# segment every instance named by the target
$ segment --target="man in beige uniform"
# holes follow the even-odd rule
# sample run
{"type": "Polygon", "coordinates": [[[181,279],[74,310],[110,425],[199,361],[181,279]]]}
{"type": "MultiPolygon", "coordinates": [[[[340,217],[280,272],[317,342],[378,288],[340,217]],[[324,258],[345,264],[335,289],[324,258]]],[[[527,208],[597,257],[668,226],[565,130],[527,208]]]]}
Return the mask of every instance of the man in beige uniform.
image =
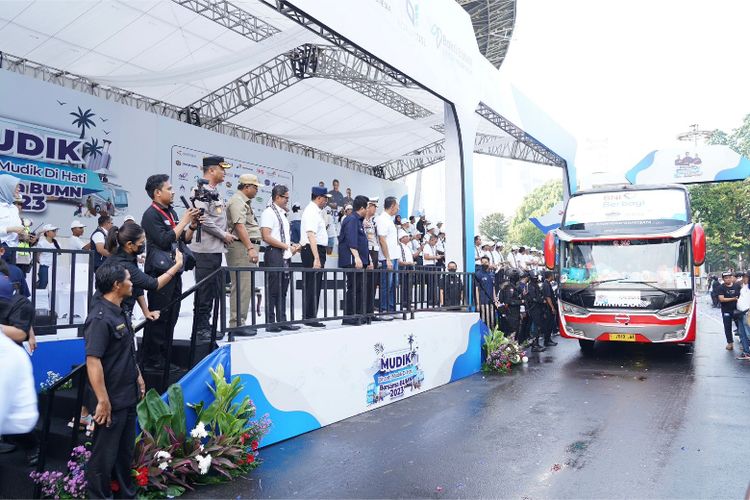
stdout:
{"type": "MultiPolygon", "coordinates": [[[[252,174],[244,174],[240,176],[237,191],[229,200],[227,210],[228,231],[238,238],[228,246],[227,262],[230,267],[258,267],[261,238],[260,228],[253,211],[251,203],[253,198],[257,195],[260,184],[256,176],[252,174]]],[[[232,273],[232,282],[230,304],[230,327],[244,326],[253,289],[251,285],[250,272],[239,272],[240,288],[240,312],[237,311],[237,273],[232,273]]],[[[235,330],[235,335],[244,336],[252,336],[258,332],[250,326],[235,330]]]]}

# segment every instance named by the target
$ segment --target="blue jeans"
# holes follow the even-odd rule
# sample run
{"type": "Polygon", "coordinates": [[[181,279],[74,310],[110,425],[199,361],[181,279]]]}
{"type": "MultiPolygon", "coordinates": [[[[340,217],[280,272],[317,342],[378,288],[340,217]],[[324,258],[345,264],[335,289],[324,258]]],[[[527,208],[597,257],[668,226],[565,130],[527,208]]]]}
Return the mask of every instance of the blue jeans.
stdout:
{"type": "Polygon", "coordinates": [[[46,289],[48,284],[48,276],[49,266],[45,265],[40,265],[38,270],[37,277],[37,289],[46,289]]]}
{"type": "Polygon", "coordinates": [[[750,354],[750,343],[748,339],[748,330],[750,330],[750,326],[747,325],[746,321],[747,313],[739,319],[738,324],[738,332],[740,340],[742,345],[742,349],[743,353],[750,354]]]}
{"type": "MultiPolygon", "coordinates": [[[[380,260],[380,268],[383,273],[381,274],[380,289],[380,311],[395,311],[395,299],[396,289],[398,286],[398,277],[396,273],[391,272],[387,272],[386,260],[380,260]]],[[[398,259],[391,259],[393,270],[398,270],[398,259]]]]}

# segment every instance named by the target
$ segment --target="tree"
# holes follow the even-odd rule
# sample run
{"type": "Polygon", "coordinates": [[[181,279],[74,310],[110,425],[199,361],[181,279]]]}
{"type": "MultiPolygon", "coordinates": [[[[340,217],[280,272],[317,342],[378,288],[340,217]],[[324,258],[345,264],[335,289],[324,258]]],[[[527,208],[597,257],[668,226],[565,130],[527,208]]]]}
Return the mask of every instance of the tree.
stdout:
{"type": "MultiPolygon", "coordinates": [[[[750,257],[750,209],[745,201],[750,195],[750,180],[739,182],[709,183],[689,186],[693,215],[693,220],[702,224],[706,233],[707,243],[707,251],[706,260],[710,269],[740,268],[741,263],[745,268],[750,257]],[[744,263],[739,262],[741,255],[744,263]]],[[[706,143],[726,145],[743,156],[750,156],[750,115],[746,115],[741,126],[729,133],[717,129],[706,143]]]]}
{"type": "Polygon", "coordinates": [[[503,241],[507,239],[508,233],[508,222],[505,216],[501,213],[497,212],[488,215],[482,218],[479,225],[479,233],[483,238],[495,241],[503,241]]]}
{"type": "Polygon", "coordinates": [[[539,217],[544,215],[558,203],[563,200],[562,180],[552,180],[536,188],[525,197],[511,221],[509,229],[509,239],[515,245],[541,248],[543,243],[544,235],[528,218],[533,217],[539,217]]]}
{"type": "Polygon", "coordinates": [[[78,106],[78,112],[72,112],[69,114],[75,117],[72,123],[81,129],[80,139],[84,138],[86,129],[91,127],[95,127],[96,125],[92,118],[96,115],[88,108],[85,112],[78,106]]]}

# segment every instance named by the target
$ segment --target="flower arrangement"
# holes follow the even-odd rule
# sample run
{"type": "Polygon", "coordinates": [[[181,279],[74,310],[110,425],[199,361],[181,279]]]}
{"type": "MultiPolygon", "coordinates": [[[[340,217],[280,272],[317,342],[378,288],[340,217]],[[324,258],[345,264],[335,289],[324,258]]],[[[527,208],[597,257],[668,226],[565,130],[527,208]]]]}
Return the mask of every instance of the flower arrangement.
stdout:
{"type": "MultiPolygon", "coordinates": [[[[40,392],[45,393],[57,382],[63,378],[59,373],[52,371],[48,371],[46,380],[40,383],[40,392]]],[[[60,387],[61,390],[70,389],[73,387],[72,380],[68,380],[67,382],[60,387]]]]}
{"type": "Polygon", "coordinates": [[[155,391],[150,391],[138,407],[139,422],[143,430],[136,444],[136,455],[133,471],[139,497],[152,498],[176,497],[188,490],[193,490],[195,485],[227,481],[250,471],[259,465],[258,455],[259,441],[271,425],[267,417],[257,420],[251,420],[255,415],[255,407],[247,396],[240,402],[234,402],[242,389],[238,376],[227,383],[222,365],[215,370],[211,370],[213,385],[210,389],[216,399],[208,406],[202,402],[188,406],[196,412],[198,422],[192,430],[187,431],[182,393],[179,386],[173,385],[168,390],[169,404],[164,403],[155,391]]]}
{"type": "Polygon", "coordinates": [[[41,492],[44,497],[60,499],[81,498],[85,497],[87,483],[85,477],[85,466],[91,455],[84,445],[73,448],[70,459],[67,463],[67,473],[56,471],[31,472],[30,477],[35,483],[41,485],[41,492]]]}
{"type": "Polygon", "coordinates": [[[486,351],[486,359],[483,367],[483,371],[504,374],[510,373],[513,365],[529,362],[524,349],[525,346],[518,343],[514,338],[508,337],[497,327],[492,331],[483,337],[486,351]]]}

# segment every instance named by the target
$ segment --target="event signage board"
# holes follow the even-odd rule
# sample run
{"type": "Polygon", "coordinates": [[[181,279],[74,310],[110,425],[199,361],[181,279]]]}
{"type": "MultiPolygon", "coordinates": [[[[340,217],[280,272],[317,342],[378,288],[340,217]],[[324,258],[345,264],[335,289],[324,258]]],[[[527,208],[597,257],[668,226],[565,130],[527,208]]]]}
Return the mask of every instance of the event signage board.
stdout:
{"type": "Polygon", "coordinates": [[[416,319],[389,324],[379,323],[358,327],[331,328],[325,331],[304,331],[273,336],[259,336],[230,343],[232,375],[241,377],[245,390],[239,397],[249,396],[256,405],[258,415],[268,414],[274,425],[262,444],[267,445],[418,394],[477,372],[481,367],[481,338],[486,328],[475,313],[434,313],[419,315],[416,319]]]}
{"type": "Polygon", "coordinates": [[[750,160],[742,156],[725,145],[708,145],[697,147],[688,147],[680,149],[669,149],[652,151],[626,173],[626,179],[632,184],[667,184],[680,183],[684,184],[723,181],[743,180],[750,176],[750,160]]]}
{"type": "MultiPolygon", "coordinates": [[[[394,196],[404,203],[407,191],[406,184],[377,178],[310,158],[217,133],[169,118],[32,78],[0,69],[0,175],[11,174],[20,178],[25,217],[33,221],[33,230],[48,222],[61,228],[58,237],[64,247],[71,221],[77,219],[87,226],[86,236],[95,228],[98,214],[105,210],[113,216],[118,226],[126,214],[132,214],[137,221],[150,203],[144,188],[147,176],[156,173],[165,173],[171,176],[178,197],[194,186],[204,155],[223,155],[235,167],[229,170],[221,192],[227,199],[234,192],[239,174],[247,172],[257,174],[263,185],[254,208],[261,209],[267,206],[273,184],[288,184],[291,191],[290,207],[295,203],[304,207],[310,200],[310,189],[322,182],[330,188],[333,179],[340,180],[341,190],[351,187],[353,193],[379,197],[394,196]]],[[[178,213],[182,205],[177,197],[178,213]]]]}
{"type": "Polygon", "coordinates": [[[628,190],[609,192],[592,192],[569,198],[565,215],[564,227],[570,227],[579,224],[633,222],[634,221],[678,221],[688,223],[686,194],[682,189],[672,188],[673,189],[628,190]]]}

